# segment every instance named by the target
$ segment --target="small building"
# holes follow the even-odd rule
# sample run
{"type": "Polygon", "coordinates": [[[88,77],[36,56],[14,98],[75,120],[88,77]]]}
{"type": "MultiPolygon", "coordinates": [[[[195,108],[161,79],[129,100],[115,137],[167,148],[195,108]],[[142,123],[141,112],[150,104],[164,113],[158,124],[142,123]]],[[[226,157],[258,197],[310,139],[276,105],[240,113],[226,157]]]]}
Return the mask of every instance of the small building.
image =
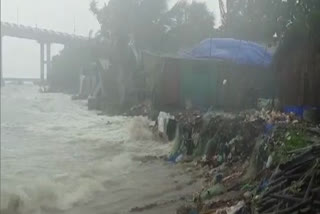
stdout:
{"type": "MultiPolygon", "coordinates": [[[[196,57],[200,50],[206,49],[208,40],[206,40],[199,45],[203,47],[197,47],[188,53],[184,52],[178,56],[159,56],[144,52],[142,58],[147,79],[147,89],[151,92],[153,103],[155,107],[163,110],[169,110],[187,108],[206,109],[210,107],[228,110],[236,110],[255,106],[255,100],[259,97],[272,97],[272,82],[273,74],[270,67],[260,63],[249,63],[247,58],[243,57],[239,61],[244,60],[248,63],[241,63],[230,60],[221,54],[229,54],[220,52],[221,57],[216,57],[214,50],[210,57],[204,53],[199,57],[196,57]]],[[[216,43],[221,41],[210,39],[209,41],[212,48],[217,47],[216,43]]],[[[222,41],[230,44],[230,40],[222,41]]],[[[238,47],[241,52],[242,48],[238,47]]],[[[267,64],[271,64],[270,60],[267,64]]]]}

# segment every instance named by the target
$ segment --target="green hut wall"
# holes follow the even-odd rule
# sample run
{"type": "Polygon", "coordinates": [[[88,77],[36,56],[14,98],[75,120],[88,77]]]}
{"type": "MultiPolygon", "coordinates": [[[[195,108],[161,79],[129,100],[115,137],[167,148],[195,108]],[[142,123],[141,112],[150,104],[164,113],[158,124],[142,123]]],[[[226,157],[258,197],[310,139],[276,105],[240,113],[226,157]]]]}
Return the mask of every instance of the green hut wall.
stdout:
{"type": "Polygon", "coordinates": [[[191,102],[192,106],[198,108],[211,106],[215,103],[217,94],[217,83],[218,63],[214,61],[204,60],[189,60],[181,59],[180,62],[181,87],[181,95],[182,105],[189,105],[186,103],[191,102]]]}
{"type": "Polygon", "coordinates": [[[272,97],[272,81],[273,75],[270,70],[249,66],[242,66],[223,61],[213,60],[195,60],[167,57],[153,56],[152,60],[144,62],[149,65],[144,67],[149,69],[145,73],[150,73],[151,80],[150,80],[154,106],[162,110],[171,110],[175,108],[187,108],[191,103],[191,107],[200,109],[210,107],[221,108],[227,110],[233,110],[249,108],[248,103],[253,96],[262,97],[272,97]]]}

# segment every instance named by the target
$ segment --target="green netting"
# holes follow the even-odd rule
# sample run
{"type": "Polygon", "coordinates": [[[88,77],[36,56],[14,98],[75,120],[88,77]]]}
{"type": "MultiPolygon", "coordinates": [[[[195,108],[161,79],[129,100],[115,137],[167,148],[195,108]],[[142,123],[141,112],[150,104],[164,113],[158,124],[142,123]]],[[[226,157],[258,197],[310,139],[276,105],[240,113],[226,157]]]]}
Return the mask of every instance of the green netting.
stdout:
{"type": "Polygon", "coordinates": [[[203,156],[205,153],[208,142],[207,140],[203,139],[199,139],[199,141],[195,149],[194,148],[193,157],[196,157],[203,156]]]}
{"type": "Polygon", "coordinates": [[[178,125],[176,129],[176,134],[174,139],[173,142],[173,146],[169,156],[169,158],[174,157],[175,157],[180,154],[181,154],[182,147],[182,145],[183,147],[182,142],[180,134],[180,129],[178,125]]]}

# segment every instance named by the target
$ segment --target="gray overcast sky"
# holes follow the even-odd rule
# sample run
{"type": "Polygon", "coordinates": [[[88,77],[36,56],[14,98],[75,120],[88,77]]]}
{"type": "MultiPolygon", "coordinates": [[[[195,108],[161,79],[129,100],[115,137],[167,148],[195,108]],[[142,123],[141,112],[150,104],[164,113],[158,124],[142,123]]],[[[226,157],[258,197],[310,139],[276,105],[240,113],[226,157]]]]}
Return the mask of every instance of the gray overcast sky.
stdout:
{"type": "MultiPolygon", "coordinates": [[[[90,30],[99,30],[99,25],[94,16],[90,13],[89,8],[90,0],[1,0],[1,21],[6,21],[31,26],[36,26],[62,32],[70,33],[74,33],[74,25],[77,34],[83,35],[87,36],[90,30]]],[[[39,45],[34,41],[24,40],[12,38],[3,38],[3,73],[4,77],[39,77],[40,74],[39,69],[39,51],[39,45]]],[[[218,0],[198,0],[201,1],[207,2],[209,8],[217,14],[218,12],[218,0]]],[[[53,45],[53,54],[56,54],[62,47],[58,45],[53,45]]],[[[103,0],[99,2],[104,2],[103,0]]]]}

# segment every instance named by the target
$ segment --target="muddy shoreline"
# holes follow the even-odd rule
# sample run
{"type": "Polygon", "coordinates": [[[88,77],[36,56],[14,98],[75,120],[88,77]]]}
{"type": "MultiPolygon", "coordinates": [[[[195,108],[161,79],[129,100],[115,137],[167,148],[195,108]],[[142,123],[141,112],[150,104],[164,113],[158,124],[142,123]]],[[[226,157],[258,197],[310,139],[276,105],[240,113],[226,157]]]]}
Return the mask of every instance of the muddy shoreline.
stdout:
{"type": "MultiPolygon", "coordinates": [[[[188,200],[180,200],[183,204],[176,210],[176,214],[195,214],[234,213],[242,214],[261,213],[261,206],[260,198],[266,197],[264,193],[270,191],[274,174],[279,167],[296,157],[300,153],[295,151],[303,150],[312,146],[318,148],[320,140],[320,127],[316,124],[304,121],[293,114],[286,114],[273,111],[254,110],[237,113],[222,113],[213,112],[201,113],[197,111],[180,112],[173,115],[169,118],[177,123],[174,140],[167,142],[172,145],[171,153],[166,157],[161,158],[172,163],[182,165],[188,171],[195,175],[195,181],[201,182],[201,188],[195,191],[192,196],[187,196],[188,200]]],[[[148,205],[130,210],[134,212],[152,209],[165,203],[171,204],[167,201],[148,205]]],[[[159,129],[159,121],[153,128],[155,135],[159,136],[168,141],[168,132],[158,133],[166,129],[159,129]]],[[[319,154],[315,152],[314,167],[319,168],[317,163],[319,154]]],[[[311,203],[308,208],[314,211],[318,210],[317,206],[311,203]]],[[[314,178],[319,178],[319,172],[315,171],[314,178]]],[[[319,195],[315,195],[313,200],[318,200],[319,195]]],[[[314,182],[313,186],[319,186],[319,182],[314,182]]],[[[288,204],[280,206],[287,207],[293,206],[288,204]]],[[[278,205],[275,200],[273,206],[278,205]]],[[[305,189],[305,183],[301,188],[305,189]]],[[[290,183],[295,182],[293,179],[290,183]]]]}

